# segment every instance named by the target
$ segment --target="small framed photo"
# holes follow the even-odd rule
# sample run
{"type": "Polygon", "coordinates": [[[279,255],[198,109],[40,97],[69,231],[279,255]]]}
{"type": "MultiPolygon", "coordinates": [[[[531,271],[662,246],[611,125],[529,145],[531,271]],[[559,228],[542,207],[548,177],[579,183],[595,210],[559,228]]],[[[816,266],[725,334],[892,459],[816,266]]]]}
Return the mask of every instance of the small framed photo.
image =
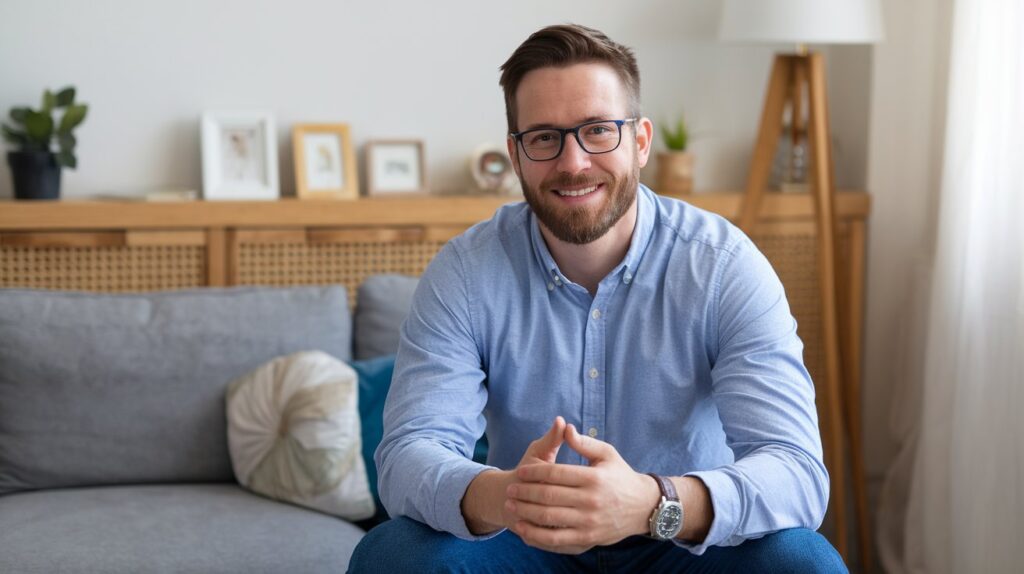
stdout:
{"type": "Polygon", "coordinates": [[[298,124],[293,127],[293,149],[296,177],[296,193],[299,198],[310,199],[357,199],[359,194],[357,166],[348,124],[298,124]]]}
{"type": "Polygon", "coordinates": [[[423,142],[419,140],[383,140],[368,142],[366,146],[366,159],[368,166],[368,195],[374,196],[396,194],[420,194],[427,193],[423,142]]]}
{"type": "Polygon", "coordinates": [[[209,200],[275,200],[279,198],[278,170],[275,123],[272,114],[261,112],[207,112],[202,116],[201,129],[202,140],[203,198],[209,200]]]}

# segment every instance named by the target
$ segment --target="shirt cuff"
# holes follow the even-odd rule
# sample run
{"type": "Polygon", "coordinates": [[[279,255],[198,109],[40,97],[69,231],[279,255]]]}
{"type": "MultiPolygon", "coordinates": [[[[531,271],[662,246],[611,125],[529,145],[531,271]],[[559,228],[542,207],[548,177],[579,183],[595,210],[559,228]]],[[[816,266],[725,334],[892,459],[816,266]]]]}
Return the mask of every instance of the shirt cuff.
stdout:
{"type": "Polygon", "coordinates": [[[485,540],[496,536],[504,531],[504,529],[483,535],[475,535],[470,532],[461,510],[461,503],[469,485],[476,476],[486,470],[501,470],[495,467],[484,465],[469,460],[459,461],[456,467],[449,470],[436,491],[434,514],[439,522],[438,527],[442,530],[448,532],[461,539],[471,541],[485,540]]]}
{"type": "Polygon", "coordinates": [[[732,479],[724,472],[712,470],[689,473],[685,475],[695,477],[701,480],[709,490],[714,515],[709,531],[704,541],[696,544],[684,542],[678,539],[673,540],[677,545],[685,548],[695,555],[701,555],[710,547],[718,545],[730,545],[722,543],[732,538],[740,511],[740,502],[739,493],[732,479]]]}

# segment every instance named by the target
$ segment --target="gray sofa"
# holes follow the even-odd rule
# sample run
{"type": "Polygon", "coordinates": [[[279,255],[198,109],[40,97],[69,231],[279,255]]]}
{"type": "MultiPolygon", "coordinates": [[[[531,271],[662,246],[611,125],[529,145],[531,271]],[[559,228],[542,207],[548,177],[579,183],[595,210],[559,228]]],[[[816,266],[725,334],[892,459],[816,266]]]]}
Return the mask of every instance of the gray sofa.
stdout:
{"type": "MultiPolygon", "coordinates": [[[[252,288],[248,287],[121,295],[0,289],[0,572],[345,572],[349,557],[365,530],[336,517],[264,498],[242,488],[235,482],[227,447],[224,390],[229,381],[280,355],[317,348],[346,361],[352,360],[353,328],[343,287],[252,288]]],[[[362,358],[393,351],[415,282],[412,278],[382,277],[360,289],[355,346],[362,358]]]]}

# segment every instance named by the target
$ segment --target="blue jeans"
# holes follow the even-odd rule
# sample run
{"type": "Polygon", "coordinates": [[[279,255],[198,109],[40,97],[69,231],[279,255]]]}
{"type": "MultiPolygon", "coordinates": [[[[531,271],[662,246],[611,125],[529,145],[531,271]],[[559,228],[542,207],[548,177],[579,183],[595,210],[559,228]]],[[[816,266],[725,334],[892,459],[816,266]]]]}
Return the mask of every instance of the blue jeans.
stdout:
{"type": "Polygon", "coordinates": [[[555,554],[527,546],[514,533],[507,531],[486,541],[465,541],[401,516],[384,523],[371,530],[356,548],[350,562],[349,571],[357,574],[377,572],[391,573],[492,572],[680,572],[823,573],[848,572],[837,552],[820,534],[807,529],[786,530],[732,547],[712,547],[699,557],[669,542],[661,542],[638,536],[628,538],[613,545],[594,548],[578,556],[555,554]]]}

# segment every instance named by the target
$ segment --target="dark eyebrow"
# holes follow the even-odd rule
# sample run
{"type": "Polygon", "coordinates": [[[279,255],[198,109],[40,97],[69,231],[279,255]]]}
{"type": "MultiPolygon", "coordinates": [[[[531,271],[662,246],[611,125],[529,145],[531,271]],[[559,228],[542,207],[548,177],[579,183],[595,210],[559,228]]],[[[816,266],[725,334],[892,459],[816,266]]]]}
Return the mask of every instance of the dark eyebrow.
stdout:
{"type": "MultiPolygon", "coordinates": [[[[537,129],[564,129],[559,126],[548,123],[543,123],[539,124],[532,124],[519,131],[524,132],[537,129]]],[[[608,120],[608,118],[604,116],[590,116],[574,125],[578,125],[590,122],[608,120]]]]}

